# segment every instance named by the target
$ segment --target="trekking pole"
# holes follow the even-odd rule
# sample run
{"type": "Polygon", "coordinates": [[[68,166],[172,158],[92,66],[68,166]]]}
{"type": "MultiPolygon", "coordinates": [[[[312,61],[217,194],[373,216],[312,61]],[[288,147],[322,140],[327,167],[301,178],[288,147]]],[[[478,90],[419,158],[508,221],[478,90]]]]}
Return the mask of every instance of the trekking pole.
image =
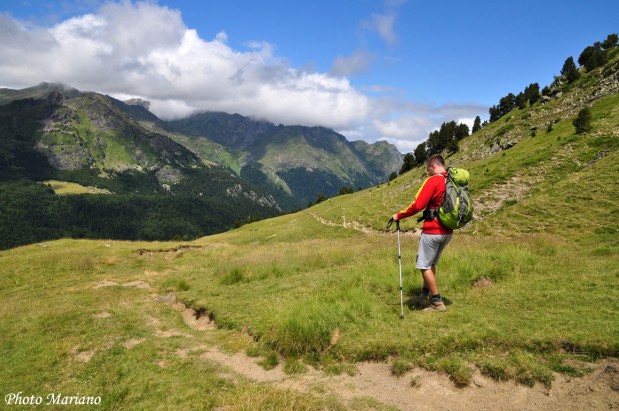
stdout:
{"type": "Polygon", "coordinates": [[[399,284],[400,294],[401,310],[401,314],[400,318],[404,320],[403,298],[403,294],[402,271],[401,257],[400,240],[400,228],[399,221],[400,220],[396,221],[396,227],[398,242],[398,251],[399,273],[399,284]]]}
{"type": "MultiPolygon", "coordinates": [[[[404,319],[403,296],[402,270],[401,257],[400,233],[399,220],[396,220],[396,227],[398,243],[398,252],[399,274],[399,284],[400,296],[401,310],[401,314],[400,319],[404,319]]],[[[394,220],[391,218],[388,223],[387,228],[390,228],[394,220]]]]}

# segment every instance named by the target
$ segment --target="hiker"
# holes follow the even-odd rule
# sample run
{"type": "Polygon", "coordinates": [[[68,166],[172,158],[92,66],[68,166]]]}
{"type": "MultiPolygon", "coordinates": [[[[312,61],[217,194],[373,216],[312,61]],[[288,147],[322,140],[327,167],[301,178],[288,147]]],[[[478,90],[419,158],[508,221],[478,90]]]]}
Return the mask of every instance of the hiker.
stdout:
{"type": "Polygon", "coordinates": [[[420,293],[412,297],[412,303],[428,312],[445,312],[446,308],[439,293],[436,277],[436,268],[442,252],[446,245],[451,241],[453,230],[444,226],[438,219],[438,211],[443,201],[445,193],[447,172],[444,159],[440,154],[434,154],[427,161],[427,170],[430,175],[424,182],[415,197],[415,201],[407,208],[393,215],[393,220],[397,221],[414,215],[423,210],[423,222],[422,232],[419,242],[418,252],[416,262],[416,268],[420,270],[423,278],[423,285],[420,293]]]}

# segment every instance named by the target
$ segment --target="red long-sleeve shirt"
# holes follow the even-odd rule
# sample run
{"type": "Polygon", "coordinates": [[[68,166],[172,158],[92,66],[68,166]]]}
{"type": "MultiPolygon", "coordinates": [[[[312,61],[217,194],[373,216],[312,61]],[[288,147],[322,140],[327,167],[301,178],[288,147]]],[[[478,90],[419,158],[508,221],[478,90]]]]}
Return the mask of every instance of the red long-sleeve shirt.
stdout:
{"type": "MultiPolygon", "coordinates": [[[[445,173],[432,176],[426,179],[415,196],[415,200],[409,207],[398,212],[397,217],[398,220],[412,216],[427,208],[432,209],[439,209],[443,202],[445,193],[445,185],[447,173],[445,173]]],[[[438,219],[423,222],[422,232],[426,234],[452,234],[453,230],[443,226],[438,219]]]]}

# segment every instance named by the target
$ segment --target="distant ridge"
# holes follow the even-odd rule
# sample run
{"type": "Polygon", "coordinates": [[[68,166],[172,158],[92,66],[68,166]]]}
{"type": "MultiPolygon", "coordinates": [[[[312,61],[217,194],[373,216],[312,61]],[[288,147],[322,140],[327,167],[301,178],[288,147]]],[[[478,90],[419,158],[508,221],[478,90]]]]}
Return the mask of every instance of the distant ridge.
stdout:
{"type": "Polygon", "coordinates": [[[79,96],[81,92],[73,87],[65,85],[61,83],[53,83],[43,82],[35,86],[18,90],[14,90],[6,88],[0,88],[0,105],[4,105],[9,103],[14,100],[30,98],[35,99],[41,99],[46,98],[55,91],[65,97],[71,98],[79,96]]]}

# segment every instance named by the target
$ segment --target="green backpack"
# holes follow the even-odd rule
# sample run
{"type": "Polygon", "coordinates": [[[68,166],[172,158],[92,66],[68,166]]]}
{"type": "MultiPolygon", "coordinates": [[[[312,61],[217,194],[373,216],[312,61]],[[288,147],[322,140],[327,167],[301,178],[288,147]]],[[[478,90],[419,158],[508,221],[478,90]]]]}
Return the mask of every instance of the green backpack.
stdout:
{"type": "Polygon", "coordinates": [[[453,167],[447,169],[448,174],[446,182],[446,188],[444,201],[439,210],[438,217],[441,223],[446,227],[452,229],[458,229],[464,227],[473,217],[473,207],[471,198],[468,190],[469,174],[466,170],[453,167]]]}

